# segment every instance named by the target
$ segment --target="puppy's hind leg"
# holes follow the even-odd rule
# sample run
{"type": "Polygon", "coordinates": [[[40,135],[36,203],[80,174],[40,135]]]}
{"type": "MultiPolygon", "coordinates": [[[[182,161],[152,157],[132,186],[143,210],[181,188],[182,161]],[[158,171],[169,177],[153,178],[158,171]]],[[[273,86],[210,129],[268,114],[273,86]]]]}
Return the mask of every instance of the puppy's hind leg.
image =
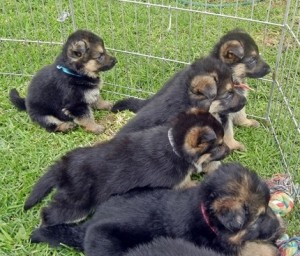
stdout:
{"type": "Polygon", "coordinates": [[[69,223],[73,223],[78,222],[86,218],[90,212],[88,208],[81,207],[83,208],[76,207],[67,203],[57,202],[59,201],[52,201],[49,206],[43,208],[41,212],[42,224],[42,226],[51,226],[59,224],[69,223]]]}
{"type": "Polygon", "coordinates": [[[38,116],[34,116],[33,120],[40,124],[40,125],[48,131],[51,132],[65,132],[69,130],[74,128],[75,124],[72,122],[66,122],[62,121],[55,117],[51,115],[47,115],[43,116],[42,115],[38,116]]]}
{"type": "Polygon", "coordinates": [[[140,243],[144,243],[149,242],[152,238],[150,233],[145,232],[144,228],[139,226],[135,226],[132,219],[129,221],[118,221],[114,220],[113,222],[106,221],[105,223],[96,223],[89,228],[87,230],[85,238],[84,249],[86,255],[91,256],[120,256],[124,255],[124,252],[140,243]]]}
{"type": "Polygon", "coordinates": [[[234,138],[233,123],[231,118],[233,118],[230,115],[225,125],[224,132],[224,142],[230,149],[231,150],[237,150],[244,151],[246,150],[245,146],[241,143],[235,140],[234,138]]]}

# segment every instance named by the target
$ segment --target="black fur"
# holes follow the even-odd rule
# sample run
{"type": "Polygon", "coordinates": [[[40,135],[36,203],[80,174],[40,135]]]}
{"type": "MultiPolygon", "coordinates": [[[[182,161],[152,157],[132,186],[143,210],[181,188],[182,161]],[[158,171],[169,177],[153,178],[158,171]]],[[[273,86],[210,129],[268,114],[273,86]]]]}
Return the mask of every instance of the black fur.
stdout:
{"type": "Polygon", "coordinates": [[[209,57],[198,60],[173,76],[165,85],[152,99],[147,105],[143,108],[126,124],[121,128],[117,135],[142,130],[169,122],[178,113],[192,107],[197,107],[215,114],[224,114],[240,110],[246,103],[246,98],[238,93],[234,88],[225,89],[226,85],[232,83],[232,74],[229,68],[219,60],[209,57]],[[201,91],[192,87],[193,82],[199,76],[202,80],[201,91]],[[216,103],[220,103],[220,109],[216,110],[210,108],[216,103]],[[206,83],[206,78],[213,80],[206,83]]]}
{"type": "Polygon", "coordinates": [[[100,206],[90,220],[78,225],[59,225],[37,228],[30,237],[32,242],[45,242],[56,246],[63,243],[84,251],[86,256],[121,256],[129,250],[159,237],[167,237],[184,239],[197,245],[206,247],[227,255],[238,255],[242,249],[246,241],[261,240],[271,243],[281,235],[282,231],[279,220],[268,206],[270,196],[268,187],[255,173],[238,164],[231,163],[223,165],[210,175],[205,176],[205,180],[196,187],[183,190],[155,189],[139,189],[120,196],[114,196],[100,206]]]}
{"type": "Polygon", "coordinates": [[[107,54],[105,50],[103,40],[96,35],[88,31],[83,30],[79,30],[70,35],[63,47],[61,54],[56,59],[54,63],[41,69],[33,78],[29,86],[26,98],[21,98],[16,89],[10,90],[10,101],[20,110],[26,110],[30,116],[30,118],[48,131],[65,131],[70,129],[74,126],[73,122],[83,126],[87,129],[97,133],[103,130],[93,122],[93,117],[91,111],[91,105],[97,105],[97,101],[102,101],[97,93],[97,89],[99,90],[100,79],[97,74],[101,71],[105,71],[111,69],[117,62],[115,58],[107,54]],[[58,64],[70,70],[73,75],[67,74],[57,68],[58,64]],[[93,98],[87,97],[88,92],[94,92],[93,98]],[[90,120],[89,127],[86,123],[90,120]]]}
{"type": "Polygon", "coordinates": [[[222,127],[216,119],[208,113],[203,113],[194,108],[187,112],[179,114],[177,119],[172,126],[173,143],[169,141],[169,126],[159,126],[144,131],[116,137],[106,142],[91,147],[79,148],[68,153],[47,170],[34,187],[24,206],[25,210],[29,209],[40,201],[55,187],[57,188],[54,198],[48,206],[42,210],[42,220],[44,225],[50,225],[73,222],[84,217],[93,211],[97,205],[105,201],[112,195],[124,193],[136,187],[166,187],[171,188],[181,184],[189,174],[191,168],[216,160],[222,159],[229,154],[229,148],[222,142],[223,132],[222,127]]]}

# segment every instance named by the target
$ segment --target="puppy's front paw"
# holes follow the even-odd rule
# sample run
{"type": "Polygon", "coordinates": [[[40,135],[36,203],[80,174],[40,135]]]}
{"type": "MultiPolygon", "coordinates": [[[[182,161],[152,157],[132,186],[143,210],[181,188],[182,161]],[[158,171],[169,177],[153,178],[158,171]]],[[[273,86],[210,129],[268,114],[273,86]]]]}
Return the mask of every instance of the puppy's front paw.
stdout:
{"type": "Polygon", "coordinates": [[[96,134],[100,134],[100,133],[104,132],[105,128],[101,125],[97,124],[93,124],[95,125],[84,128],[88,131],[92,132],[96,134]]]}
{"type": "Polygon", "coordinates": [[[227,141],[225,142],[230,149],[231,151],[236,150],[242,151],[246,151],[246,147],[241,143],[235,140],[230,140],[232,141],[227,141]]]}
{"type": "Polygon", "coordinates": [[[253,127],[257,127],[256,128],[260,126],[260,123],[256,120],[252,119],[248,119],[249,121],[249,126],[253,127]]]}
{"type": "Polygon", "coordinates": [[[238,122],[235,123],[240,126],[251,127],[259,127],[260,125],[260,124],[257,120],[253,119],[249,119],[248,118],[241,120],[238,122]]]}
{"type": "Polygon", "coordinates": [[[63,132],[65,132],[74,128],[75,126],[76,125],[72,122],[64,122],[60,124],[59,124],[56,129],[56,131],[63,132]]]}
{"type": "Polygon", "coordinates": [[[113,103],[108,101],[100,100],[96,103],[96,108],[99,109],[104,109],[109,110],[113,107],[113,103]]]}

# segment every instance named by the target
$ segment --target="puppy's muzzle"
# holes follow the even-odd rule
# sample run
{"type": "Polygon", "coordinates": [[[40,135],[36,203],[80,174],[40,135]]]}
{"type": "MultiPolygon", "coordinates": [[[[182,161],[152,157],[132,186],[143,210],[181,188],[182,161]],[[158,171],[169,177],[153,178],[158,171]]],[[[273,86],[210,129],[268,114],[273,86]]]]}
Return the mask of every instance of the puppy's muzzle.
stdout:
{"type": "Polygon", "coordinates": [[[211,151],[211,161],[216,161],[221,160],[228,156],[230,153],[230,148],[225,144],[223,144],[215,148],[211,151]]]}
{"type": "Polygon", "coordinates": [[[271,68],[270,67],[267,63],[263,62],[262,64],[257,66],[254,70],[255,71],[249,72],[247,72],[247,76],[250,78],[259,78],[263,77],[269,73],[271,72],[271,68]]]}
{"type": "Polygon", "coordinates": [[[109,60],[105,65],[100,68],[100,71],[105,71],[109,70],[114,67],[117,63],[118,62],[116,58],[111,56],[110,55],[109,60]]]}

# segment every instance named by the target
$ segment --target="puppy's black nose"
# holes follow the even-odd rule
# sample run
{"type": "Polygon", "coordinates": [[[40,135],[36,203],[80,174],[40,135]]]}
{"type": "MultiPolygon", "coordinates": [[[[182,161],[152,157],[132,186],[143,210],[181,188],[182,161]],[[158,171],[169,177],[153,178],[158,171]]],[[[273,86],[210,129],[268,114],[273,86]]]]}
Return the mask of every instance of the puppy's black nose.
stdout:
{"type": "Polygon", "coordinates": [[[117,60],[116,58],[112,58],[111,62],[113,66],[114,65],[119,62],[117,60]]]}
{"type": "Polygon", "coordinates": [[[271,69],[269,65],[266,65],[264,68],[264,73],[268,74],[269,73],[271,72],[271,69]]]}

